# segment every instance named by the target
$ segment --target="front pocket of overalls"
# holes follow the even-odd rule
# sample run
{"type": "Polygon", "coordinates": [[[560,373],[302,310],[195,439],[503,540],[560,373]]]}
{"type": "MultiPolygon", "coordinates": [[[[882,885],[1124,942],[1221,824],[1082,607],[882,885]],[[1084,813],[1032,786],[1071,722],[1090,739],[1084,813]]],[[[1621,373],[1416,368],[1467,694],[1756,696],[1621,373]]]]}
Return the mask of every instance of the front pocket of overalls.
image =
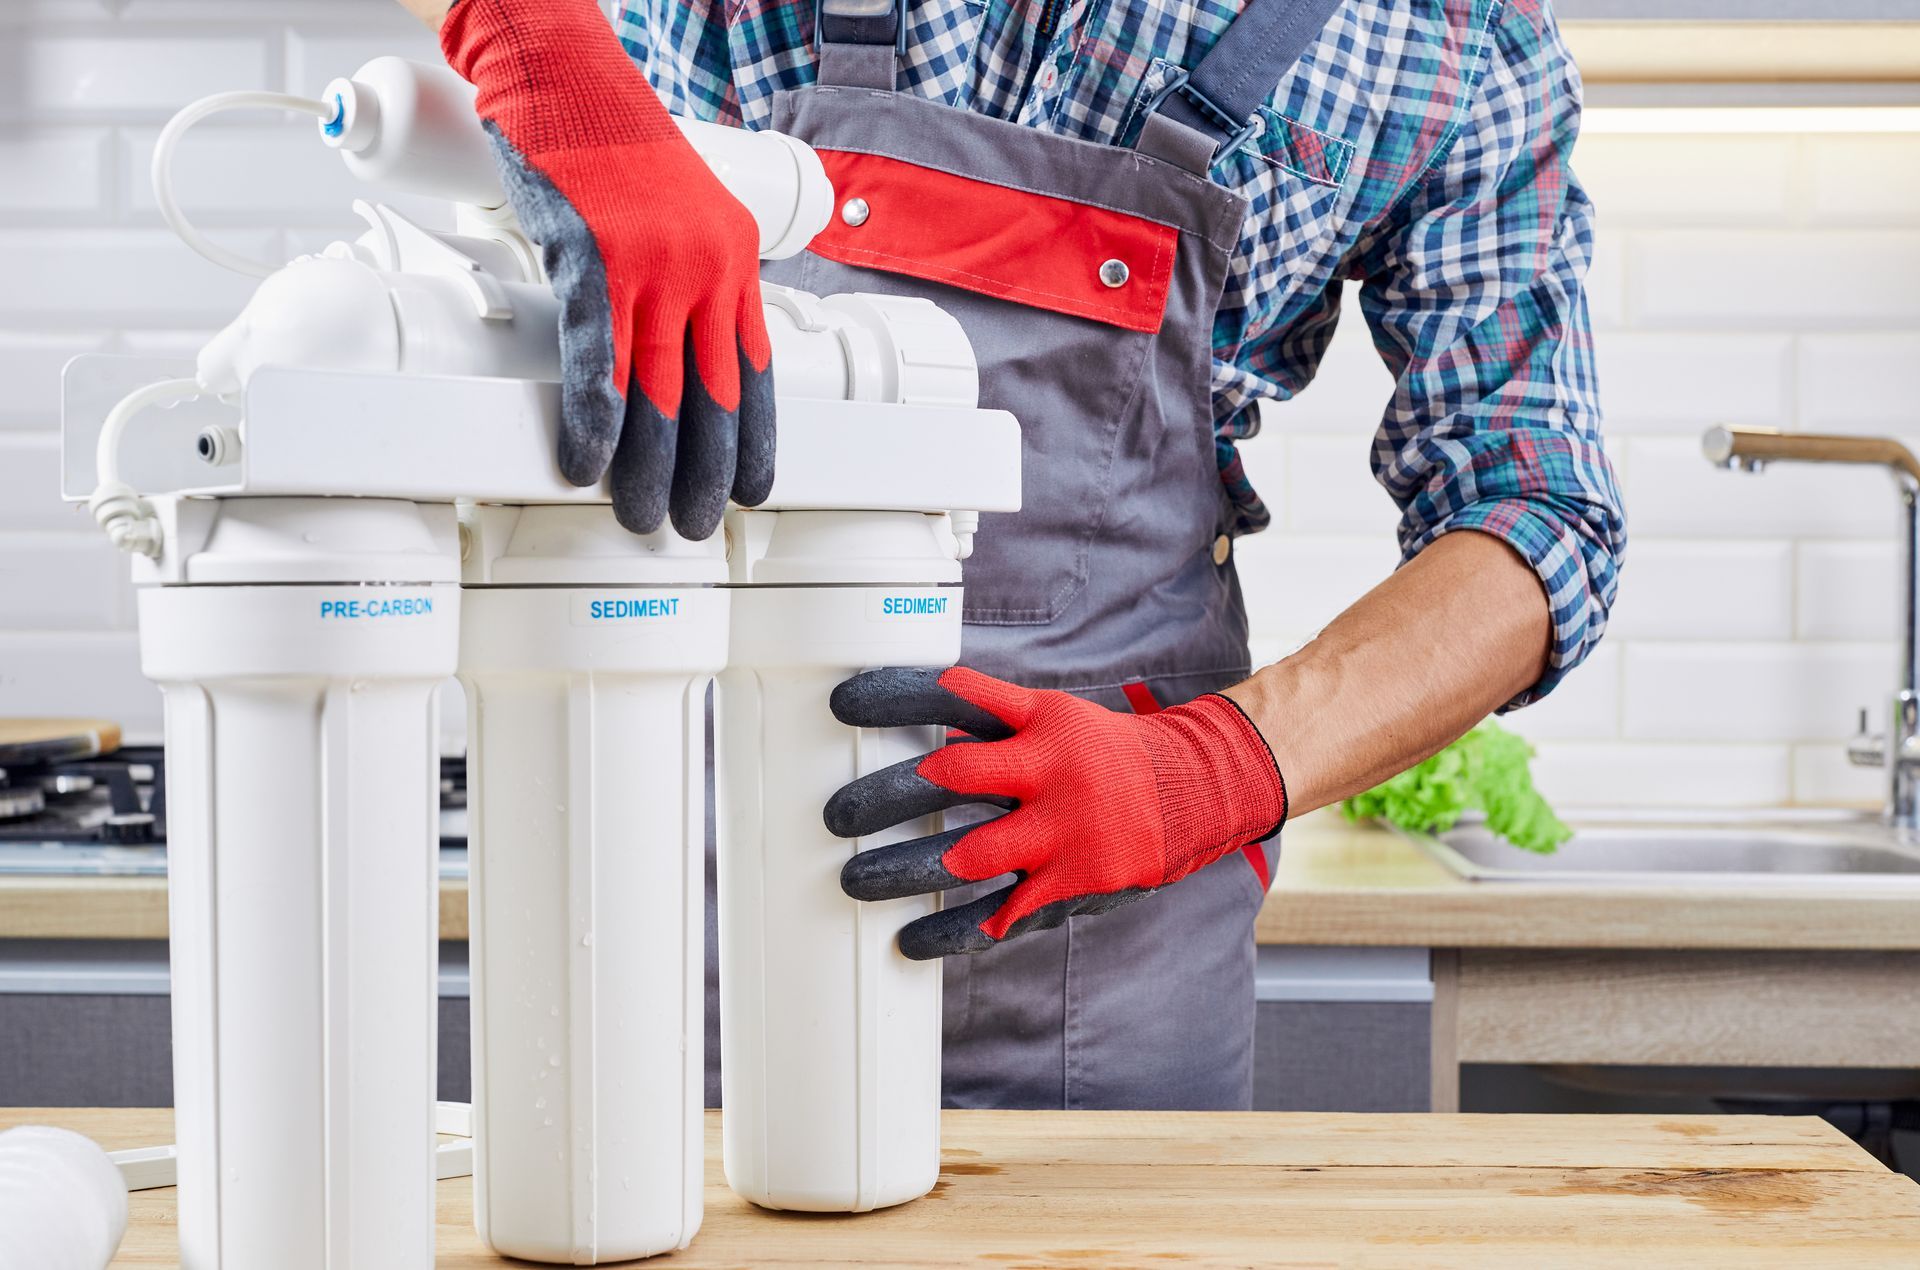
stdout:
{"type": "Polygon", "coordinates": [[[1038,625],[1058,619],[1087,585],[1091,546],[1109,515],[1115,462],[1165,311],[1180,239],[1177,229],[1125,213],[967,178],[882,156],[821,149],[842,207],[855,198],[866,203],[865,219],[853,226],[841,215],[812,244],[804,285],[822,293],[854,291],[925,296],[957,319],[970,340],[980,371],[980,405],[1013,413],[1023,434],[1023,501],[1020,513],[986,515],[966,570],[966,618],[975,624],[1038,625]]]}

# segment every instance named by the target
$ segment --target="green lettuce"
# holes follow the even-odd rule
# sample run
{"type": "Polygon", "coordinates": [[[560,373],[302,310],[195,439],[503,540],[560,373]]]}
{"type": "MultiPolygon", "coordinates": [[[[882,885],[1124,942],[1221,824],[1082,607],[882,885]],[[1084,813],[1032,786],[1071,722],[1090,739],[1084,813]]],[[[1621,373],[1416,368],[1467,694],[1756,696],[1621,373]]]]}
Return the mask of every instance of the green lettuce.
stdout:
{"type": "Polygon", "coordinates": [[[1454,826],[1464,812],[1477,809],[1485,813],[1488,828],[1517,847],[1539,853],[1551,853],[1573,835],[1534,786],[1528,766],[1534,750],[1527,741],[1488,720],[1430,758],[1370,790],[1342,802],[1343,814],[1351,821],[1379,819],[1414,832],[1442,832],[1454,826]]]}

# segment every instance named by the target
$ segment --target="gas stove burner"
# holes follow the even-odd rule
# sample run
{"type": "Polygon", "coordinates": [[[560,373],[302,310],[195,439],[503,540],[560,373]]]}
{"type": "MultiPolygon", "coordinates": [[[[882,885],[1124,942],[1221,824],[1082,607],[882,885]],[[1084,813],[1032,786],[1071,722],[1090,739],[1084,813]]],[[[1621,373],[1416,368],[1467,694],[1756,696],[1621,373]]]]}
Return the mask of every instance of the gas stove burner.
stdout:
{"type": "Polygon", "coordinates": [[[102,841],[117,844],[146,844],[154,841],[156,820],[151,813],[134,813],[130,814],[109,814],[99,827],[99,836],[102,841]]]}
{"type": "Polygon", "coordinates": [[[37,815],[45,809],[46,801],[44,793],[38,787],[18,788],[9,786],[5,773],[0,771],[0,821],[11,821],[37,815]]]}

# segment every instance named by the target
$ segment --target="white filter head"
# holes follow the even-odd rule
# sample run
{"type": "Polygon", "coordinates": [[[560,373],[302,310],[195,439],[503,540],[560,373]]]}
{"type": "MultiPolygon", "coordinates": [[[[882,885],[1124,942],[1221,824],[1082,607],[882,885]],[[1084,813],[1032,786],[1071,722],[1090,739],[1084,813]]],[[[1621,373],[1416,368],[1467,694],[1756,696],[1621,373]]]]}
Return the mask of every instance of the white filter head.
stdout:
{"type": "Polygon", "coordinates": [[[0,1270],[104,1270],[121,1244],[128,1220],[127,1190],[119,1171],[99,1145],[78,1133],[49,1126],[22,1126],[0,1133],[0,1270]]]}

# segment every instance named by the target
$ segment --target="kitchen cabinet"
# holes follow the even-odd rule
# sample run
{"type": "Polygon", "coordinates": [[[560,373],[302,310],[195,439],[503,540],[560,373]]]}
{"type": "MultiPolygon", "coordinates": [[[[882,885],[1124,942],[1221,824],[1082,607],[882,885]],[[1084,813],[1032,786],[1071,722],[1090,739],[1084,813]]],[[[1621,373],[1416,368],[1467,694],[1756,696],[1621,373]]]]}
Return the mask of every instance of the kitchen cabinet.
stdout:
{"type": "MultiPolygon", "coordinates": [[[[1400,978],[1413,981],[1423,958],[1430,987],[1425,1040],[1414,1039],[1410,1003],[1390,1038],[1396,1054],[1380,1058],[1365,1039],[1380,1032],[1376,1013],[1356,1009],[1361,993],[1323,1008],[1317,1024],[1292,1037],[1275,1024],[1255,1057],[1263,1091],[1278,1088],[1277,1071],[1309,1061],[1371,1064],[1382,1072],[1411,1065],[1408,1045],[1424,1050],[1430,1083],[1425,1108],[1457,1110],[1462,1064],[1599,1065],[1621,1067],[1920,1069],[1920,898],[1874,885],[1873,878],[1815,889],[1595,886],[1560,883],[1468,883],[1400,836],[1372,826],[1350,826],[1326,811],[1289,825],[1273,890],[1257,924],[1264,964],[1287,957],[1298,967],[1338,967],[1344,959],[1398,955],[1400,978]]],[[[1333,1076],[1356,1101],[1382,1096],[1363,1066],[1333,1076]]]]}

